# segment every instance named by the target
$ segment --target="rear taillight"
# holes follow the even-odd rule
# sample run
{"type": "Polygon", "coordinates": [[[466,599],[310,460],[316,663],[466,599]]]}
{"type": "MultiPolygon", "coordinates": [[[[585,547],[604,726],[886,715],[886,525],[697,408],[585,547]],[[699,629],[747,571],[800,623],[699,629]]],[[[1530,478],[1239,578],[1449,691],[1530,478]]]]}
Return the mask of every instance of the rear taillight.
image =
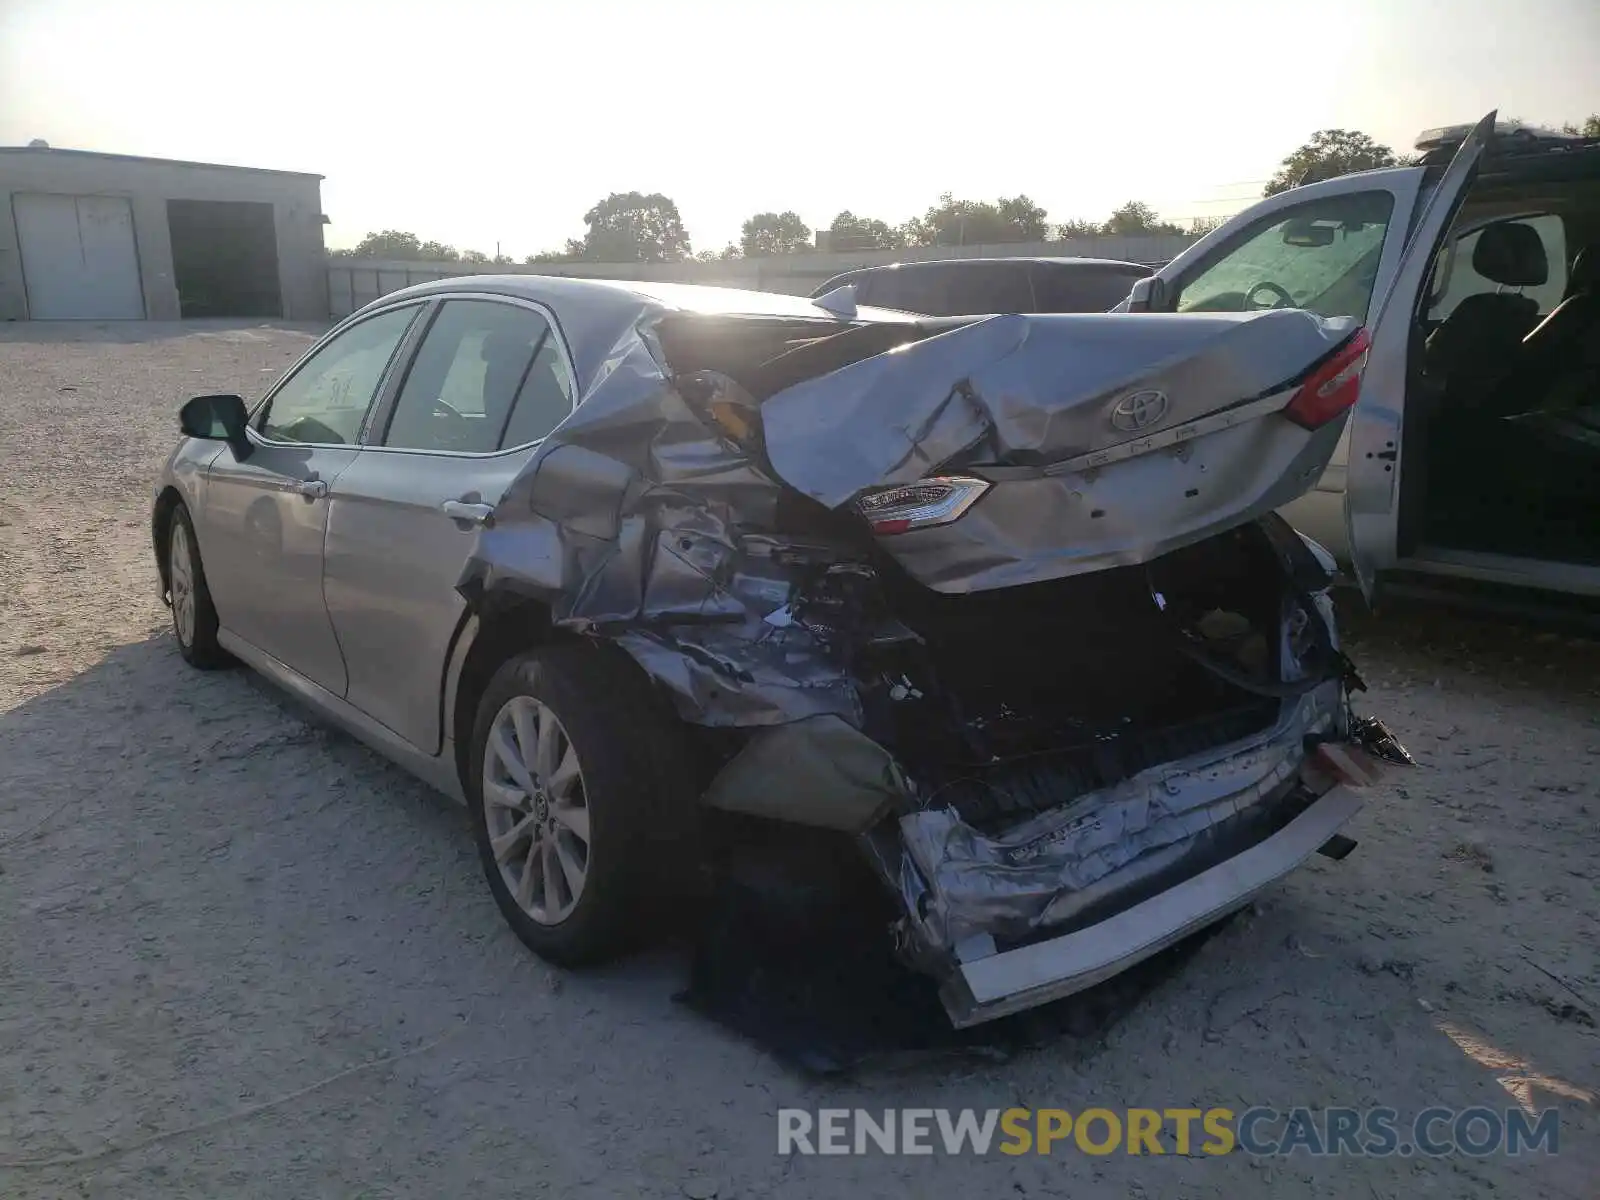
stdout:
{"type": "Polygon", "coordinates": [[[880,535],[897,534],[920,528],[945,525],[957,520],[991,485],[978,477],[928,477],[911,484],[883,489],[865,494],[855,502],[855,508],[868,522],[873,532],[880,535]]]}
{"type": "Polygon", "coordinates": [[[1282,411],[1286,417],[1307,429],[1316,429],[1354,406],[1358,398],[1362,374],[1365,368],[1371,343],[1369,333],[1364,328],[1359,330],[1325,362],[1314,370],[1282,411]]]}

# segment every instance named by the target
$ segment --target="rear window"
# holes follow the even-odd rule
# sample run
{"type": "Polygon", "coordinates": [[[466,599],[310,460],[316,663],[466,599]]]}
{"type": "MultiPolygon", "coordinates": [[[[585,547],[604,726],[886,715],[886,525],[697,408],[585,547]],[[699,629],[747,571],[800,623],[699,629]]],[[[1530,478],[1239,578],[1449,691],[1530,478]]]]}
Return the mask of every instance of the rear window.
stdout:
{"type": "Polygon", "coordinates": [[[1127,297],[1134,281],[1144,274],[1120,270],[1041,265],[1036,272],[1034,282],[1038,311],[1048,313],[1106,312],[1127,297]]]}

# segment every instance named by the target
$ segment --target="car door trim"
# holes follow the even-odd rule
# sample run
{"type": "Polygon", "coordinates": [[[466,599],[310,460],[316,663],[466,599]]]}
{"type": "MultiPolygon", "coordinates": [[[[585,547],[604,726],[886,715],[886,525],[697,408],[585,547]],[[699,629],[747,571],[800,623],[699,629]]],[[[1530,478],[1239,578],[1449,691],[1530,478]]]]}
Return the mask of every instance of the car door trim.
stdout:
{"type": "MultiPolygon", "coordinates": [[[[453,300],[471,300],[491,302],[531,310],[546,321],[555,337],[572,402],[568,412],[574,411],[579,401],[578,385],[569,344],[554,311],[544,304],[530,299],[475,291],[451,291],[432,295],[433,309],[424,322],[415,323],[412,329],[422,329],[413,345],[407,346],[404,370],[394,372],[390,387],[380,390],[380,397],[363,432],[365,439],[386,436],[401,391],[414,364],[417,351],[445,304],[453,300]]],[[[488,451],[459,451],[425,448],[387,446],[376,440],[364,440],[361,447],[364,451],[470,459],[489,459],[525,451],[542,443],[545,439],[541,437],[514,446],[488,451]]]]}

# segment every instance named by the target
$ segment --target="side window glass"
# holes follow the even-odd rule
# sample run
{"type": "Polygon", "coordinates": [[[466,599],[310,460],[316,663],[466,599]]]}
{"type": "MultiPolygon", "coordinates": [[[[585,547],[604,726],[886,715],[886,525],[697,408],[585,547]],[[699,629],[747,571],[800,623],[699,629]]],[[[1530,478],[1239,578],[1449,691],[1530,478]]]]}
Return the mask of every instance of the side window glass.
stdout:
{"type": "Polygon", "coordinates": [[[421,307],[409,306],[368,318],[335,337],[301,366],[272,397],[258,419],[257,429],[265,436],[274,440],[326,444],[356,444],[364,418],[396,349],[421,307]]]}
{"type": "Polygon", "coordinates": [[[509,422],[501,441],[501,448],[507,449],[525,445],[545,437],[570,414],[573,408],[572,380],[557,336],[547,327],[546,333],[535,354],[516,398],[509,422]]]}
{"type": "Polygon", "coordinates": [[[1035,310],[1034,297],[1026,265],[1019,263],[987,263],[974,265],[948,267],[948,284],[946,291],[944,315],[963,315],[1005,313],[1027,313],[1035,310]]]}
{"type": "Polygon", "coordinates": [[[1511,288],[1483,276],[1475,268],[1473,261],[1478,242],[1486,226],[1476,229],[1449,243],[1435,268],[1435,293],[1427,309],[1427,321],[1441,323],[1469,296],[1507,291],[1517,292],[1535,300],[1540,316],[1547,315],[1559,303],[1565,292],[1567,280],[1566,236],[1561,216],[1554,214],[1543,214],[1506,223],[1526,226],[1534,230],[1543,246],[1548,264],[1548,277],[1542,285],[1511,288]]]}
{"type": "Polygon", "coordinates": [[[542,315],[521,306],[491,301],[449,300],[441,308],[422,341],[396,401],[382,444],[389,447],[444,452],[487,453],[497,449],[517,398],[550,331],[542,315]]]}
{"type": "Polygon", "coordinates": [[[917,276],[911,269],[901,267],[886,269],[863,276],[858,285],[857,299],[860,303],[864,284],[870,304],[902,311],[925,313],[932,311],[926,307],[928,297],[923,289],[917,287],[917,276]]]}
{"type": "Polygon", "coordinates": [[[1135,279],[1141,276],[1090,268],[1042,267],[1035,275],[1034,282],[1039,311],[1047,313],[1077,313],[1106,312],[1126,298],[1135,279]]]}
{"type": "Polygon", "coordinates": [[[1393,199],[1387,189],[1317,198],[1272,214],[1239,233],[1177,284],[1176,311],[1248,311],[1279,307],[1302,307],[1325,317],[1350,316],[1365,321],[1392,213],[1393,199]]]}

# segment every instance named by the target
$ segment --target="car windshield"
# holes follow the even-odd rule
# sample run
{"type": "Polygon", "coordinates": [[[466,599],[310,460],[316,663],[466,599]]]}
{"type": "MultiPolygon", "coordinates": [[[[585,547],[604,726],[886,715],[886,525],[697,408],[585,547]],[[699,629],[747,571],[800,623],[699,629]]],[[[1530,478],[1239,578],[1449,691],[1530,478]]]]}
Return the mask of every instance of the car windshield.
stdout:
{"type": "Polygon", "coordinates": [[[1183,284],[1176,307],[1178,311],[1237,311],[1290,306],[1306,309],[1325,317],[1345,316],[1366,317],[1389,224],[1392,202],[1386,192],[1333,197],[1298,206],[1250,233],[1183,284]]]}

